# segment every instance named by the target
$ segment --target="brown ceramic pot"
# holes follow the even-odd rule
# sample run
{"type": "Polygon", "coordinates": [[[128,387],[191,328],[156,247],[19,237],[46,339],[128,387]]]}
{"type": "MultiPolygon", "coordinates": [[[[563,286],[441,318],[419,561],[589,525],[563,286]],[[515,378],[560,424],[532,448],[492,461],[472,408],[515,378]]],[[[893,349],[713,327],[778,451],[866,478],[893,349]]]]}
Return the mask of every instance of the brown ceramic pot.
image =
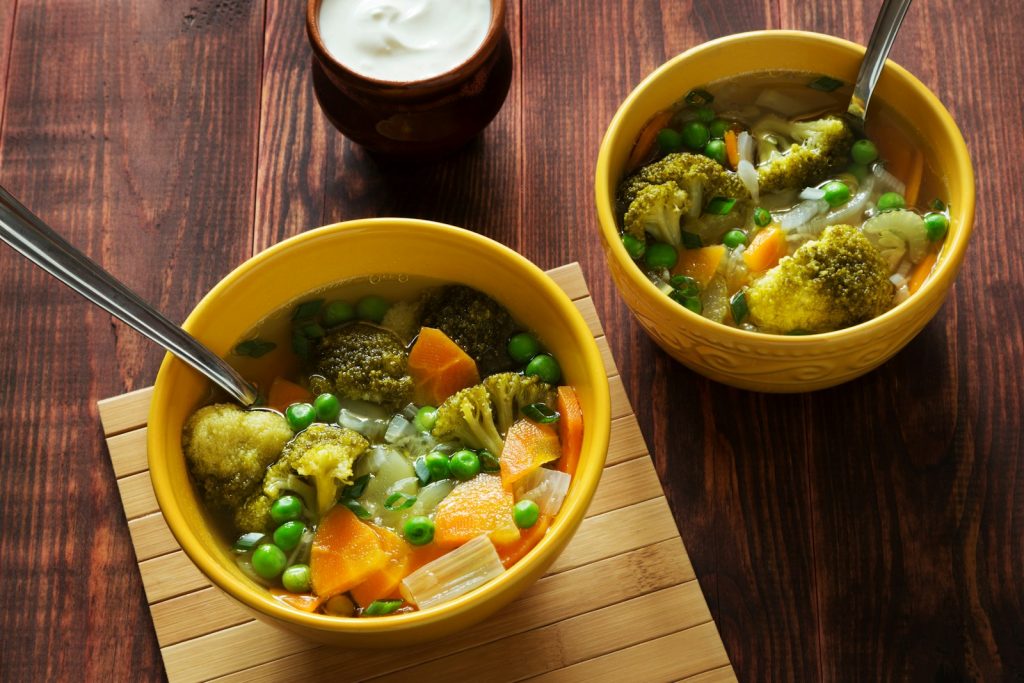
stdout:
{"type": "Polygon", "coordinates": [[[512,56],[510,42],[504,25],[505,13],[504,0],[491,0],[491,22],[483,43],[470,58],[450,71],[428,79],[403,82],[383,81],[361,75],[344,66],[328,53],[320,36],[318,19],[322,0],[307,0],[307,31],[313,52],[312,70],[314,89],[320,106],[334,126],[353,141],[373,151],[395,156],[420,156],[444,153],[462,146],[484,129],[501,108],[510,86],[512,71],[512,56]]]}

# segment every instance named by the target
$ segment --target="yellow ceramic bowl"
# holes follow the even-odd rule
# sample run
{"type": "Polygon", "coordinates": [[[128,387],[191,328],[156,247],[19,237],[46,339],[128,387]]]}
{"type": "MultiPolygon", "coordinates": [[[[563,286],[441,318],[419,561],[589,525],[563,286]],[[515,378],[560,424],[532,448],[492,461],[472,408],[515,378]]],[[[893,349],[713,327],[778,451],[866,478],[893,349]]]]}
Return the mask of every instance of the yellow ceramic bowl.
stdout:
{"type": "Polygon", "coordinates": [[[872,102],[883,101],[911,120],[928,144],[928,162],[948,187],[951,225],[936,267],[925,285],[905,302],[871,321],[835,332],[806,336],[782,336],[754,333],[718,324],[687,310],[659,292],[630,259],[619,238],[614,205],[615,190],[624,173],[627,158],[640,131],[654,114],[667,108],[693,88],[736,74],[770,70],[799,70],[827,74],[853,83],[864,51],[862,46],[829,36],[795,31],[764,31],[729,36],[697,46],[667,62],[644,80],[621,105],[607,130],[598,157],[595,182],[596,204],[605,254],[620,295],[650,336],[667,352],[688,367],[717,381],[755,391],[796,392],[815,390],[848,381],[880,365],[907,344],[935,314],[944,301],[960,267],[970,235],[974,212],[974,179],[969,155],[959,129],[938,99],[913,75],[890,61],[881,76],[872,102]]]}
{"type": "Polygon", "coordinates": [[[149,466],[155,493],[171,531],[193,562],[217,586],[265,620],[312,639],[354,647],[390,647],[441,637],[481,620],[506,604],[543,574],[577,530],[594,492],[604,465],[609,436],[610,412],[607,378],[597,347],[582,317],[567,296],[542,271],[514,251],[484,237],[455,227],[418,220],[387,218],[347,222],[314,230],[280,243],[240,265],[203,298],[183,326],[220,355],[226,355],[242,334],[270,313],[322,287],[349,279],[405,274],[461,282],[484,291],[503,303],[518,321],[537,332],[560,362],[565,378],[578,392],[586,426],[581,460],[561,513],[538,546],[499,578],[462,597],[425,611],[379,618],[353,619],[303,613],[283,606],[238,570],[224,539],[216,532],[190,482],[181,447],[181,431],[186,418],[209,397],[209,383],[180,361],[168,354],[159,370],[148,425],[149,466]]]}

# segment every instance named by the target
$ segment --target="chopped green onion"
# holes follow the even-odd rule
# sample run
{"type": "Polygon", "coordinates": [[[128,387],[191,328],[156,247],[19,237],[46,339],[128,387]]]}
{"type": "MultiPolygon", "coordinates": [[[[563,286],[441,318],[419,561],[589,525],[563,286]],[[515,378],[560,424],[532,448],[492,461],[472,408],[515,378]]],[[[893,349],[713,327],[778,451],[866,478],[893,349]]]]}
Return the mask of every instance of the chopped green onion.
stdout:
{"type": "Polygon", "coordinates": [[[945,211],[947,208],[946,204],[940,199],[936,197],[930,204],[930,208],[935,211],[945,211]]]}
{"type": "Polygon", "coordinates": [[[542,424],[549,424],[557,421],[560,416],[558,412],[553,410],[543,402],[537,402],[522,407],[521,412],[535,422],[542,424]]]}
{"type": "Polygon", "coordinates": [[[702,304],[699,297],[687,296],[677,290],[673,290],[669,295],[670,298],[686,308],[699,315],[702,313],[702,304]]]}
{"type": "Polygon", "coordinates": [[[500,462],[496,456],[486,449],[481,449],[478,453],[482,471],[486,473],[491,473],[500,471],[500,462]]]}
{"type": "Polygon", "coordinates": [[[372,475],[368,473],[357,478],[354,482],[343,489],[342,496],[343,498],[352,499],[358,498],[362,496],[372,476],[372,475]]]}
{"type": "Polygon", "coordinates": [[[715,215],[725,215],[729,214],[735,205],[737,200],[732,198],[720,197],[714,197],[705,208],[704,213],[715,215]]]}
{"type": "Polygon", "coordinates": [[[387,497],[384,503],[385,510],[394,511],[403,510],[412,506],[417,500],[416,496],[412,496],[402,492],[396,492],[387,497]]]}
{"type": "Polygon", "coordinates": [[[822,76],[808,84],[810,88],[824,92],[831,92],[844,85],[844,82],[828,76],[822,76]]]}
{"type": "Polygon", "coordinates": [[[311,323],[302,326],[300,330],[305,337],[309,339],[315,339],[323,337],[325,333],[324,329],[319,324],[311,323]]]}
{"type": "Polygon", "coordinates": [[[373,600],[363,611],[362,616],[381,616],[390,614],[397,610],[403,604],[403,600],[373,600]]]}
{"type": "Polygon", "coordinates": [[[714,101],[714,96],[705,90],[701,89],[692,89],[685,97],[686,104],[696,106],[702,106],[710,104],[714,101]]]}
{"type": "Polygon", "coordinates": [[[701,237],[697,234],[683,230],[681,233],[681,237],[683,245],[686,249],[694,249],[703,247],[703,243],[701,237]]]}
{"type": "Polygon", "coordinates": [[[238,553],[243,553],[252,550],[257,547],[265,536],[265,534],[260,532],[251,532],[243,535],[236,540],[233,546],[234,551],[238,553]]]}
{"type": "Polygon", "coordinates": [[[293,331],[291,343],[293,352],[299,357],[305,360],[309,358],[311,350],[309,339],[299,330],[293,331]]]}
{"type": "Polygon", "coordinates": [[[426,462],[426,457],[421,455],[414,460],[413,465],[416,476],[422,485],[430,484],[431,474],[426,462]]]}
{"type": "Polygon", "coordinates": [[[755,224],[759,227],[765,227],[772,222],[772,217],[769,211],[761,207],[755,208],[753,216],[755,224]]]}
{"type": "Polygon", "coordinates": [[[730,298],[730,306],[733,318],[737,324],[742,323],[748,314],[748,306],[745,297],[744,291],[739,291],[730,298]]]}
{"type": "Polygon", "coordinates": [[[240,342],[233,350],[235,355],[258,358],[274,350],[278,346],[274,343],[257,338],[240,342]]]}
{"type": "Polygon", "coordinates": [[[369,519],[373,516],[365,508],[353,499],[345,499],[340,502],[354,513],[358,518],[364,520],[369,519]]]}
{"type": "Polygon", "coordinates": [[[291,319],[295,321],[310,319],[316,316],[324,303],[324,299],[314,299],[300,304],[296,307],[291,319]]]}

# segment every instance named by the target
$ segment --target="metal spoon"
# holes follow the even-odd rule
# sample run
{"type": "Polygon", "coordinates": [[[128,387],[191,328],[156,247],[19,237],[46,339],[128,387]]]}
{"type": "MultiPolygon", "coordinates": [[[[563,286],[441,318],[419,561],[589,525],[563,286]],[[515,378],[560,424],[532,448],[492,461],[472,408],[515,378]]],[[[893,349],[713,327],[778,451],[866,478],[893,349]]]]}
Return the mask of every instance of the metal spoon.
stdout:
{"type": "Polygon", "coordinates": [[[228,364],[188,333],[165,317],[135,293],[66,241],[44,222],[25,207],[0,185],[0,238],[21,254],[87,299],[107,311],[193,367],[223,389],[244,406],[255,404],[258,392],[228,364]]]}
{"type": "Polygon", "coordinates": [[[871,96],[883,69],[886,59],[912,0],[883,0],[879,13],[876,19],[856,81],[853,93],[848,109],[852,122],[863,130],[867,109],[871,96]]]}

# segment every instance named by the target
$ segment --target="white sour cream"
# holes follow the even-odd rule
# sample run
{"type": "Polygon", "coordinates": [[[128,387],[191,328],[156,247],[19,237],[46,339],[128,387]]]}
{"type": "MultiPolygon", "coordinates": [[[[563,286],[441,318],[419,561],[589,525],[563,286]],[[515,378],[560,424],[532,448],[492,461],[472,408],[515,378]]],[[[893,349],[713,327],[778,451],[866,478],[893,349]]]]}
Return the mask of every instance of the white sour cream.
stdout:
{"type": "Polygon", "coordinates": [[[323,0],[319,16],[319,31],[326,49],[338,61],[356,73],[379,80],[392,81],[418,81],[442,74],[463,63],[480,47],[487,33],[491,18],[491,0],[323,0]]]}

